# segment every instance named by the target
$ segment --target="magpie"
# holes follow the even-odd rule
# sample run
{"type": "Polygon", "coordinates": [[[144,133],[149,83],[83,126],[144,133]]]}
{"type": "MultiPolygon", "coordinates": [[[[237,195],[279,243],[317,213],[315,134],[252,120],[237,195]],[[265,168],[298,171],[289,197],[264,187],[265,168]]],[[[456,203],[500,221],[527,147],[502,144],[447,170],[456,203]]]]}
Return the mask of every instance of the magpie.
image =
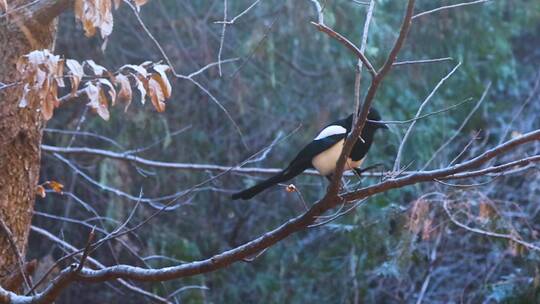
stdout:
{"type": "MultiPolygon", "coordinates": [[[[268,188],[279,183],[292,179],[307,169],[314,168],[322,175],[331,180],[332,174],[336,168],[337,162],[342,151],[346,137],[351,132],[353,119],[352,114],[345,118],[334,122],[323,128],[313,140],[313,141],[303,148],[286,168],[277,174],[261,182],[254,186],[239,192],[235,193],[230,197],[234,200],[239,199],[247,200],[268,188]]],[[[361,165],[373,141],[374,136],[376,129],[388,129],[386,125],[380,121],[381,117],[376,109],[371,108],[360,138],[356,142],[347,160],[345,170],[354,170],[359,174],[363,171],[358,168],[361,165]]]]}

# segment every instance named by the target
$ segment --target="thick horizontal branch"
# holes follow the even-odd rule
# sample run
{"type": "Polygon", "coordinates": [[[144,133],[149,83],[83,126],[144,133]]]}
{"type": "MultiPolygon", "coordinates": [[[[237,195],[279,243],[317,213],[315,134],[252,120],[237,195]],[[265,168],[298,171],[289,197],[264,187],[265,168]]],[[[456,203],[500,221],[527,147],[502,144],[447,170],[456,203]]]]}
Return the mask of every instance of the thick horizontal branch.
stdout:
{"type": "MultiPolygon", "coordinates": [[[[79,250],[72,245],[66,242],[44,229],[35,226],[31,226],[31,230],[60,245],[67,250],[74,252],[79,250]]],[[[148,298],[160,303],[170,303],[164,298],[149,292],[120,279],[119,281],[121,285],[134,292],[140,295],[146,296],[148,298]]],[[[88,257],[88,261],[96,268],[103,269],[107,267],[94,258],[88,257]]],[[[79,268],[80,266],[83,264],[79,264],[79,268]]],[[[51,300],[55,300],[52,297],[51,300]]]]}
{"type": "MultiPolygon", "coordinates": [[[[476,168],[480,166],[486,162],[519,146],[529,142],[540,141],[540,130],[536,130],[528,133],[486,151],[480,155],[468,161],[452,166],[441,169],[426,171],[420,171],[407,176],[387,180],[375,185],[363,188],[359,190],[345,194],[342,198],[346,201],[353,201],[371,196],[375,194],[422,182],[432,181],[437,179],[441,179],[462,173],[466,174],[468,170],[476,168]]],[[[464,175],[462,178],[469,177],[464,175]]]]}
{"type": "Polygon", "coordinates": [[[140,281],[161,281],[196,275],[213,271],[223,268],[231,264],[248,258],[268,248],[292,234],[306,228],[314,223],[320,215],[333,208],[343,201],[355,201],[382,192],[422,182],[430,181],[466,172],[470,169],[477,167],[491,159],[510,151],[524,144],[535,141],[540,141],[540,130],[536,130],[497,146],[470,160],[447,168],[437,170],[418,172],[404,177],[387,180],[382,182],[339,197],[326,195],[323,199],[314,204],[308,211],[286,222],[279,227],[266,233],[255,239],[238,247],[213,256],[207,259],[158,269],[148,269],[126,265],[117,265],[98,270],[84,268],[77,272],[77,265],[73,265],[63,270],[60,274],[49,286],[45,291],[34,296],[18,296],[0,288],[0,302],[11,303],[44,303],[43,299],[50,299],[74,281],[93,282],[101,282],[116,279],[128,279],[140,281]]]}
{"type": "Polygon", "coordinates": [[[73,0],[42,0],[40,1],[32,1],[29,3],[12,9],[0,16],[0,18],[7,18],[10,23],[17,24],[23,23],[24,24],[28,23],[46,25],[50,23],[53,19],[57,17],[72,6],[74,2],[73,0]]]}
{"type": "MultiPolygon", "coordinates": [[[[137,164],[151,167],[167,169],[205,171],[232,172],[246,174],[275,174],[281,172],[282,169],[276,168],[235,167],[207,164],[182,163],[176,162],[168,162],[152,160],[137,156],[132,153],[119,152],[115,152],[107,150],[82,147],[62,147],[46,145],[42,145],[41,147],[43,151],[63,154],[83,154],[92,155],[133,162],[137,164]]],[[[379,177],[384,176],[387,172],[364,172],[361,176],[370,177],[379,177]]],[[[320,176],[320,174],[315,170],[306,170],[303,174],[320,176]]],[[[404,172],[405,175],[410,172],[404,172]]]]}

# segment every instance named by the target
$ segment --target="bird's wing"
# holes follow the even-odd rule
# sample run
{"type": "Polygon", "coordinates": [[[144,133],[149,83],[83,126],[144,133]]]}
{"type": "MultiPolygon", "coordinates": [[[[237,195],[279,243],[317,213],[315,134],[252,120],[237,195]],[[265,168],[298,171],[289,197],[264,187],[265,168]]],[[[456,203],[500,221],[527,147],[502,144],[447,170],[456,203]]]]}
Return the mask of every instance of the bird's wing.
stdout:
{"type": "Polygon", "coordinates": [[[341,134],[336,134],[332,135],[322,138],[314,140],[302,149],[297,155],[288,167],[293,167],[294,165],[298,165],[302,164],[307,167],[312,167],[311,162],[313,158],[322,152],[328,149],[334,145],[338,142],[346,137],[346,132],[341,134]]]}

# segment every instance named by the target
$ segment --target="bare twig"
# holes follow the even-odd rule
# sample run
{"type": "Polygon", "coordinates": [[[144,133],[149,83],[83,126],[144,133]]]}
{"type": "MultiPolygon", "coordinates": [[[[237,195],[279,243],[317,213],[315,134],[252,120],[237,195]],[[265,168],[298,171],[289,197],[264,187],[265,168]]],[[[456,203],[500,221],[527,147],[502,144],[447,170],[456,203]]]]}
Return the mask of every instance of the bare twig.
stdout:
{"type": "Polygon", "coordinates": [[[262,0],[257,0],[254,2],[244,10],[236,16],[229,21],[226,20],[222,21],[216,21],[214,22],[219,24],[222,23],[231,25],[233,24],[240,18],[244,15],[246,14],[260,2],[262,0]]]}
{"type": "Polygon", "coordinates": [[[356,142],[359,138],[366,123],[369,111],[379,87],[388,73],[391,69],[406,38],[411,24],[411,18],[413,14],[415,0],[408,0],[406,11],[400,30],[399,35],[383,66],[372,80],[371,84],[368,90],[360,109],[357,121],[352,130],[351,134],[347,138],[340,156],[337,163],[333,179],[326,196],[328,197],[337,196],[340,188],[340,183],[345,167],[346,160],[356,142]]]}
{"type": "MultiPolygon", "coordinates": [[[[181,170],[206,171],[231,172],[246,174],[276,174],[283,170],[279,168],[263,168],[249,167],[225,166],[210,164],[181,163],[173,162],[168,162],[152,160],[137,156],[131,153],[121,152],[115,152],[108,150],[83,147],[62,147],[46,145],[41,145],[42,150],[46,152],[66,154],[81,154],[92,155],[114,159],[128,161],[141,165],[158,168],[181,170]]],[[[370,172],[366,172],[361,175],[364,177],[379,177],[383,174],[370,172]]],[[[307,170],[302,173],[309,175],[313,175],[320,176],[320,174],[315,170],[307,170]]],[[[263,153],[269,150],[268,148],[263,151],[263,153]]],[[[252,163],[251,159],[248,163],[252,163]]]]}
{"type": "Polygon", "coordinates": [[[222,65],[220,64],[234,62],[239,60],[239,58],[232,58],[230,59],[220,60],[220,61],[207,64],[207,65],[196,71],[191,73],[192,74],[187,75],[188,78],[192,78],[202,73],[208,69],[217,65],[222,65]]]}
{"type": "Polygon", "coordinates": [[[538,91],[540,88],[540,70],[537,74],[533,87],[530,92],[529,95],[525,101],[514,115],[511,120],[506,126],[505,130],[501,136],[500,135],[499,143],[502,143],[506,138],[510,132],[510,131],[513,126],[514,121],[518,118],[527,105],[536,97],[538,97],[538,91]]]}
{"type": "MultiPolygon", "coordinates": [[[[141,18],[139,13],[136,7],[128,0],[123,1],[130,7],[134,14],[138,22],[143,29],[147,36],[151,39],[154,44],[158,49],[160,53],[167,63],[171,69],[175,77],[178,78],[190,81],[208,96],[223,111],[227,117],[231,122],[238,133],[244,146],[244,147],[248,148],[243,135],[238,125],[234,120],[228,111],[216,97],[206,88],[197,81],[191,76],[188,76],[178,73],[169,57],[161,45],[153,35],[148,28],[141,18]]],[[[218,61],[217,64],[219,67],[221,73],[221,65],[222,61],[218,61]]],[[[194,76],[200,73],[200,70],[194,73],[189,74],[194,76]]],[[[228,62],[232,62],[234,60],[228,60],[228,62]]],[[[203,71],[206,67],[202,69],[203,71]]],[[[226,26],[224,23],[224,27],[226,26]]]]}
{"type": "MultiPolygon", "coordinates": [[[[44,229],[35,226],[31,226],[31,230],[41,235],[54,242],[59,244],[63,247],[70,251],[80,253],[83,251],[79,250],[72,245],[66,242],[49,232],[44,229]]],[[[142,289],[125,281],[126,280],[119,279],[118,282],[125,287],[130,290],[138,294],[142,295],[160,303],[169,303],[166,299],[157,295],[142,289]]],[[[103,270],[106,266],[94,259],[88,256],[88,262],[97,267],[103,270]]],[[[35,299],[38,300],[34,303],[50,303],[45,300],[50,298],[44,296],[36,296],[35,299]]],[[[16,300],[12,302],[17,303],[16,300]]]]}
{"type": "Polygon", "coordinates": [[[311,0],[311,2],[315,5],[317,13],[318,22],[319,23],[317,24],[324,25],[324,19],[323,8],[319,2],[318,0],[311,0]]]}
{"type": "Polygon", "coordinates": [[[90,232],[88,237],[87,242],[85,247],[81,258],[79,262],[77,267],[76,272],[80,272],[84,265],[84,264],[88,257],[91,249],[91,245],[95,236],[95,231],[96,227],[94,226],[90,232]]]}
{"type": "Polygon", "coordinates": [[[491,0],[477,0],[475,1],[467,2],[450,5],[440,7],[414,15],[413,19],[433,13],[443,10],[448,9],[456,8],[470,5],[484,3],[489,1],[491,0]]]}
{"type": "Polygon", "coordinates": [[[531,250],[540,251],[540,247],[530,243],[518,239],[512,235],[508,234],[503,234],[491,232],[475,228],[470,227],[460,222],[453,216],[448,207],[448,200],[444,200],[443,207],[450,220],[456,225],[471,232],[472,232],[486,236],[491,237],[506,239],[519,244],[531,250]]]}
{"type": "MultiPolygon", "coordinates": [[[[421,114],[423,109],[431,99],[446,80],[448,80],[461,65],[460,61],[452,70],[441,79],[429,94],[424,100],[419,107],[415,116],[417,119],[421,114]]],[[[405,144],[411,133],[416,123],[415,119],[410,125],[401,141],[396,157],[393,168],[394,172],[395,171],[399,170],[403,151],[405,144]]]]}
{"type": "Polygon", "coordinates": [[[443,57],[445,58],[426,59],[416,60],[412,60],[395,62],[393,65],[396,66],[408,65],[421,64],[435,63],[447,61],[451,61],[454,59],[450,57],[443,57]]]}
{"type": "MultiPolygon", "coordinates": [[[[362,71],[363,65],[361,60],[359,58],[357,65],[357,70],[355,74],[354,102],[353,123],[353,125],[356,125],[358,118],[358,114],[360,107],[360,94],[362,71]]],[[[370,0],[366,15],[366,19],[364,25],[363,31],[360,48],[360,52],[364,55],[367,44],[367,40],[369,32],[369,28],[371,23],[375,2],[374,0],[370,0]]]]}
{"type": "Polygon", "coordinates": [[[331,37],[335,39],[346,47],[356,55],[356,56],[367,68],[372,77],[376,77],[377,73],[370,62],[364,54],[351,42],[345,37],[323,24],[319,23],[311,22],[318,30],[325,33],[331,37]]]}
{"type": "Polygon", "coordinates": [[[428,161],[424,164],[423,169],[427,168],[440,152],[446,148],[461,132],[465,126],[475,113],[481,105],[483,102],[488,93],[490,88],[491,88],[491,81],[486,87],[480,98],[477,103],[474,107],[469,113],[464,120],[460,126],[448,140],[443,144],[433,153],[428,161]]]}
{"type": "Polygon", "coordinates": [[[218,53],[218,68],[220,77],[222,77],[221,59],[222,55],[225,38],[227,23],[225,22],[227,19],[227,9],[228,5],[227,0],[223,0],[224,2],[224,8],[223,12],[224,12],[222,28],[220,39],[220,43],[218,53]]]}
{"type": "Polygon", "coordinates": [[[464,104],[473,100],[472,98],[467,98],[459,103],[439,110],[422,115],[409,119],[405,120],[395,121],[390,121],[382,120],[378,121],[366,120],[370,122],[389,124],[406,124],[419,120],[435,115],[443,113],[449,111],[458,107],[464,104]]]}

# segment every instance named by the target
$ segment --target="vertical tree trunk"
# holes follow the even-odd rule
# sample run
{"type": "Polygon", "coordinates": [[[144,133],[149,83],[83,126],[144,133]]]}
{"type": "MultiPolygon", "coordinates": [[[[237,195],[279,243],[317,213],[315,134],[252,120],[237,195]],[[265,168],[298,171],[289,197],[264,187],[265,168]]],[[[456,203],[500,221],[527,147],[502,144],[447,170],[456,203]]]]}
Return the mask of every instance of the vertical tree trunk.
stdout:
{"type": "MultiPolygon", "coordinates": [[[[12,234],[12,238],[21,256],[25,256],[28,237],[34,204],[35,192],[39,179],[40,157],[40,147],[44,123],[40,112],[35,107],[19,108],[18,104],[22,89],[22,85],[15,85],[8,88],[0,89],[0,216],[12,234]]],[[[65,7],[65,1],[49,1],[45,0],[24,10],[17,11],[16,15],[11,15],[0,19],[0,82],[7,85],[18,82],[20,78],[16,70],[16,61],[21,56],[37,49],[53,49],[56,30],[55,18],[65,7]]],[[[7,279],[12,279],[20,276],[16,251],[9,239],[7,231],[0,226],[0,284],[8,284],[7,279]]],[[[13,9],[33,1],[8,1],[8,8],[13,9]]]]}

